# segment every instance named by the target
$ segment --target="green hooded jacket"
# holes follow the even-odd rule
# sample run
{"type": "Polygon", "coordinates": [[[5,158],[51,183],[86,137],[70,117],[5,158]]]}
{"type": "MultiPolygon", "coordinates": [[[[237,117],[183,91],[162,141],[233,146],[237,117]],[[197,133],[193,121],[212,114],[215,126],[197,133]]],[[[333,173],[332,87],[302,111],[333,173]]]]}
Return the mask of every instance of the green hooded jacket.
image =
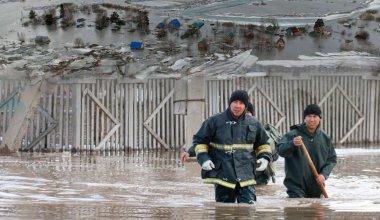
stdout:
{"type": "Polygon", "coordinates": [[[320,197],[321,193],[320,189],[309,166],[306,158],[303,154],[302,149],[294,145],[293,142],[294,137],[301,136],[304,143],[315,166],[318,173],[324,175],[326,181],[337,162],[337,156],[330,137],[318,127],[315,134],[311,135],[307,130],[305,123],[292,126],[290,131],[284,135],[278,144],[278,149],[279,155],[285,158],[285,175],[284,184],[287,188],[288,194],[295,194],[299,197],[320,197]]]}

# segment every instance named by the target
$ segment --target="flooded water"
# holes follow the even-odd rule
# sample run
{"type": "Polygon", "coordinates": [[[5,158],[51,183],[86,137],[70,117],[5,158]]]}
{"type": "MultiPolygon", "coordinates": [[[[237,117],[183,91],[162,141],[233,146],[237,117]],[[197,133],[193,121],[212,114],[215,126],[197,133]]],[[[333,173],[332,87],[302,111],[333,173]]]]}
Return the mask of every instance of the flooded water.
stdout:
{"type": "MultiPolygon", "coordinates": [[[[87,26],[80,28],[72,27],[63,29],[58,26],[34,25],[22,26],[23,21],[27,20],[29,11],[33,9],[40,15],[50,6],[58,5],[64,2],[71,2],[61,0],[23,1],[19,0],[9,1],[0,1],[0,43],[18,42],[18,34],[23,34],[28,42],[38,35],[48,36],[51,41],[49,48],[61,48],[67,45],[71,45],[78,37],[88,44],[93,44],[123,46],[127,45],[132,41],[144,41],[147,47],[157,47],[159,43],[154,34],[155,25],[164,20],[179,17],[183,25],[180,30],[168,35],[168,39],[175,41],[177,45],[185,48],[189,47],[192,52],[192,56],[203,54],[197,50],[197,42],[204,38],[212,42],[220,41],[223,36],[232,31],[224,30],[219,30],[219,37],[214,34],[210,25],[218,21],[226,21],[240,23],[262,24],[265,19],[275,17],[280,25],[293,26],[303,26],[307,25],[310,32],[317,18],[324,18],[328,30],[333,33],[331,37],[316,38],[305,35],[297,37],[285,37],[286,47],[279,50],[271,47],[261,48],[259,40],[240,39],[236,40],[234,48],[254,48],[253,54],[263,60],[268,59],[278,60],[297,59],[299,55],[313,55],[317,52],[325,53],[338,52],[342,50],[352,50],[373,52],[378,54],[380,34],[374,30],[379,28],[379,22],[356,20],[358,15],[369,8],[378,9],[380,5],[378,0],[370,1],[331,1],[320,3],[305,0],[295,1],[265,1],[265,6],[256,5],[259,1],[236,0],[232,1],[222,1],[218,3],[202,5],[193,4],[194,7],[188,7],[185,0],[167,1],[151,1],[139,0],[131,1],[132,5],[145,6],[150,12],[150,29],[152,33],[130,33],[127,26],[123,26],[119,32],[113,32],[110,27],[101,31],[94,29],[95,14],[88,15],[77,12],[74,18],[87,18],[87,26]],[[177,37],[186,31],[186,25],[199,20],[205,20],[206,24],[201,30],[201,34],[197,37],[182,40],[177,37]],[[355,39],[355,34],[363,29],[368,31],[370,38],[366,40],[355,39]],[[336,22],[340,19],[352,20],[355,25],[350,29],[336,22]]],[[[76,4],[81,5],[105,2],[100,0],[95,1],[83,0],[76,4]]],[[[113,0],[108,2],[115,4],[126,5],[124,0],[113,0]]],[[[128,13],[120,12],[121,18],[130,19],[128,13]]],[[[279,36],[266,36],[275,42],[279,36]]],[[[236,34],[238,30],[232,30],[236,34]]]]}
{"type": "Polygon", "coordinates": [[[108,219],[112,218],[135,219],[249,219],[256,217],[267,219],[359,219],[380,219],[380,146],[376,149],[338,149],[338,163],[327,182],[326,189],[330,198],[326,199],[288,199],[282,182],[284,177],[284,162],[281,157],[276,163],[277,173],[276,183],[257,187],[258,201],[256,205],[230,204],[215,203],[213,186],[201,183],[200,168],[196,162],[180,163],[178,152],[140,152],[100,154],[72,154],[68,153],[52,154],[20,154],[9,156],[1,156],[0,165],[0,219],[108,219]]]}

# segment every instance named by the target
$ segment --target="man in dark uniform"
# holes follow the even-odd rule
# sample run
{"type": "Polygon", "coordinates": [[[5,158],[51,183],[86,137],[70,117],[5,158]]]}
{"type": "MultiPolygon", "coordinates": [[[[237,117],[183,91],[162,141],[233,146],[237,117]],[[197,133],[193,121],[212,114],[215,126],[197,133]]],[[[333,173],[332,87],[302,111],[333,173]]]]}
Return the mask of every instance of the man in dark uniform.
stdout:
{"type": "Polygon", "coordinates": [[[256,202],[255,183],[256,185],[255,176],[256,163],[260,164],[257,170],[264,170],[272,158],[271,152],[271,148],[267,143],[268,137],[260,122],[254,117],[246,116],[246,108],[248,104],[248,95],[246,91],[242,90],[236,90],[231,95],[229,102],[229,106],[226,111],[212,116],[205,120],[197,133],[193,136],[193,143],[198,162],[202,168],[202,177],[205,183],[215,184],[215,202],[236,203],[234,202],[253,204],[256,202]]]}
{"type": "MultiPolygon", "coordinates": [[[[180,158],[183,164],[185,162],[190,158],[188,157],[194,157],[196,156],[195,151],[195,146],[192,146],[188,149],[183,149],[185,150],[181,153],[180,158]]],[[[250,116],[254,116],[254,108],[252,103],[250,102],[248,102],[246,110],[246,114],[250,116]]]]}
{"type": "Polygon", "coordinates": [[[304,123],[292,126],[290,131],[284,135],[278,144],[278,151],[280,156],[285,157],[285,175],[284,184],[287,189],[287,193],[290,198],[320,198],[322,193],[319,186],[324,184],[337,162],[337,156],[330,137],[320,128],[320,122],[322,113],[320,107],[314,103],[306,107],[304,111],[304,123]],[[305,157],[301,150],[302,142],[303,142],[308,151],[311,158],[319,175],[316,180],[305,157]]]}
{"type": "MultiPolygon", "coordinates": [[[[267,185],[271,179],[274,184],[275,180],[275,174],[276,174],[274,162],[279,158],[278,153],[273,153],[276,152],[275,146],[276,144],[274,140],[271,136],[271,134],[268,134],[268,130],[266,128],[269,126],[269,129],[273,128],[273,126],[267,125],[264,125],[264,130],[265,128],[270,139],[269,138],[268,142],[271,147],[272,155],[272,160],[264,170],[256,170],[256,185],[267,185]]],[[[196,156],[195,152],[195,148],[196,147],[192,146],[190,148],[186,149],[180,154],[180,158],[182,162],[183,163],[187,161],[190,157],[194,157],[196,156]]],[[[249,101],[246,110],[246,114],[250,116],[254,116],[254,107],[252,103],[250,102],[249,101]]]]}

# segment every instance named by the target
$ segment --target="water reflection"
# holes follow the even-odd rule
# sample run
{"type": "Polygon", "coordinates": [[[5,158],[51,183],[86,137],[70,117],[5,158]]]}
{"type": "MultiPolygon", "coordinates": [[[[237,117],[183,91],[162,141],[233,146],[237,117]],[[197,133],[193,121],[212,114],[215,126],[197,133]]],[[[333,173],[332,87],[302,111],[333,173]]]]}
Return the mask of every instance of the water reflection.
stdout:
{"type": "Polygon", "coordinates": [[[299,207],[285,207],[284,210],[284,218],[286,219],[305,218],[319,220],[326,219],[325,212],[330,212],[332,211],[318,203],[314,203],[307,207],[303,207],[301,212],[299,207]]]}
{"type": "Polygon", "coordinates": [[[195,162],[181,164],[179,160],[179,152],[112,152],[73,154],[68,153],[52,154],[35,153],[1,157],[0,166],[0,219],[15,219],[97,219],[120,218],[134,219],[138,218],[159,219],[250,219],[254,218],[273,219],[356,219],[361,212],[361,219],[380,218],[380,197],[378,193],[380,180],[380,169],[378,163],[380,156],[380,151],[343,149],[338,151],[339,161],[327,183],[326,188],[331,198],[327,199],[288,199],[282,182],[284,177],[282,157],[276,164],[277,172],[277,181],[266,186],[257,187],[258,203],[254,206],[242,204],[226,204],[214,203],[213,185],[203,184],[199,176],[199,165],[195,162]]]}

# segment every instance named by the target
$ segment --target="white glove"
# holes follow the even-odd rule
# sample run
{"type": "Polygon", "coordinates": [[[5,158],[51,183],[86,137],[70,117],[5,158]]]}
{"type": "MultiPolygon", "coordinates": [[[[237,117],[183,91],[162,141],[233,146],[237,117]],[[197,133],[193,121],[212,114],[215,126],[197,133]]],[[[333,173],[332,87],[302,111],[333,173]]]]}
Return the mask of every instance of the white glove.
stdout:
{"type": "Polygon", "coordinates": [[[215,169],[215,167],[212,161],[210,160],[205,161],[202,165],[202,169],[205,170],[212,170],[214,167],[215,169]]]}
{"type": "Polygon", "coordinates": [[[267,159],[261,158],[259,159],[258,159],[256,163],[258,164],[258,168],[257,166],[256,171],[263,171],[267,168],[269,161],[267,159]]]}

